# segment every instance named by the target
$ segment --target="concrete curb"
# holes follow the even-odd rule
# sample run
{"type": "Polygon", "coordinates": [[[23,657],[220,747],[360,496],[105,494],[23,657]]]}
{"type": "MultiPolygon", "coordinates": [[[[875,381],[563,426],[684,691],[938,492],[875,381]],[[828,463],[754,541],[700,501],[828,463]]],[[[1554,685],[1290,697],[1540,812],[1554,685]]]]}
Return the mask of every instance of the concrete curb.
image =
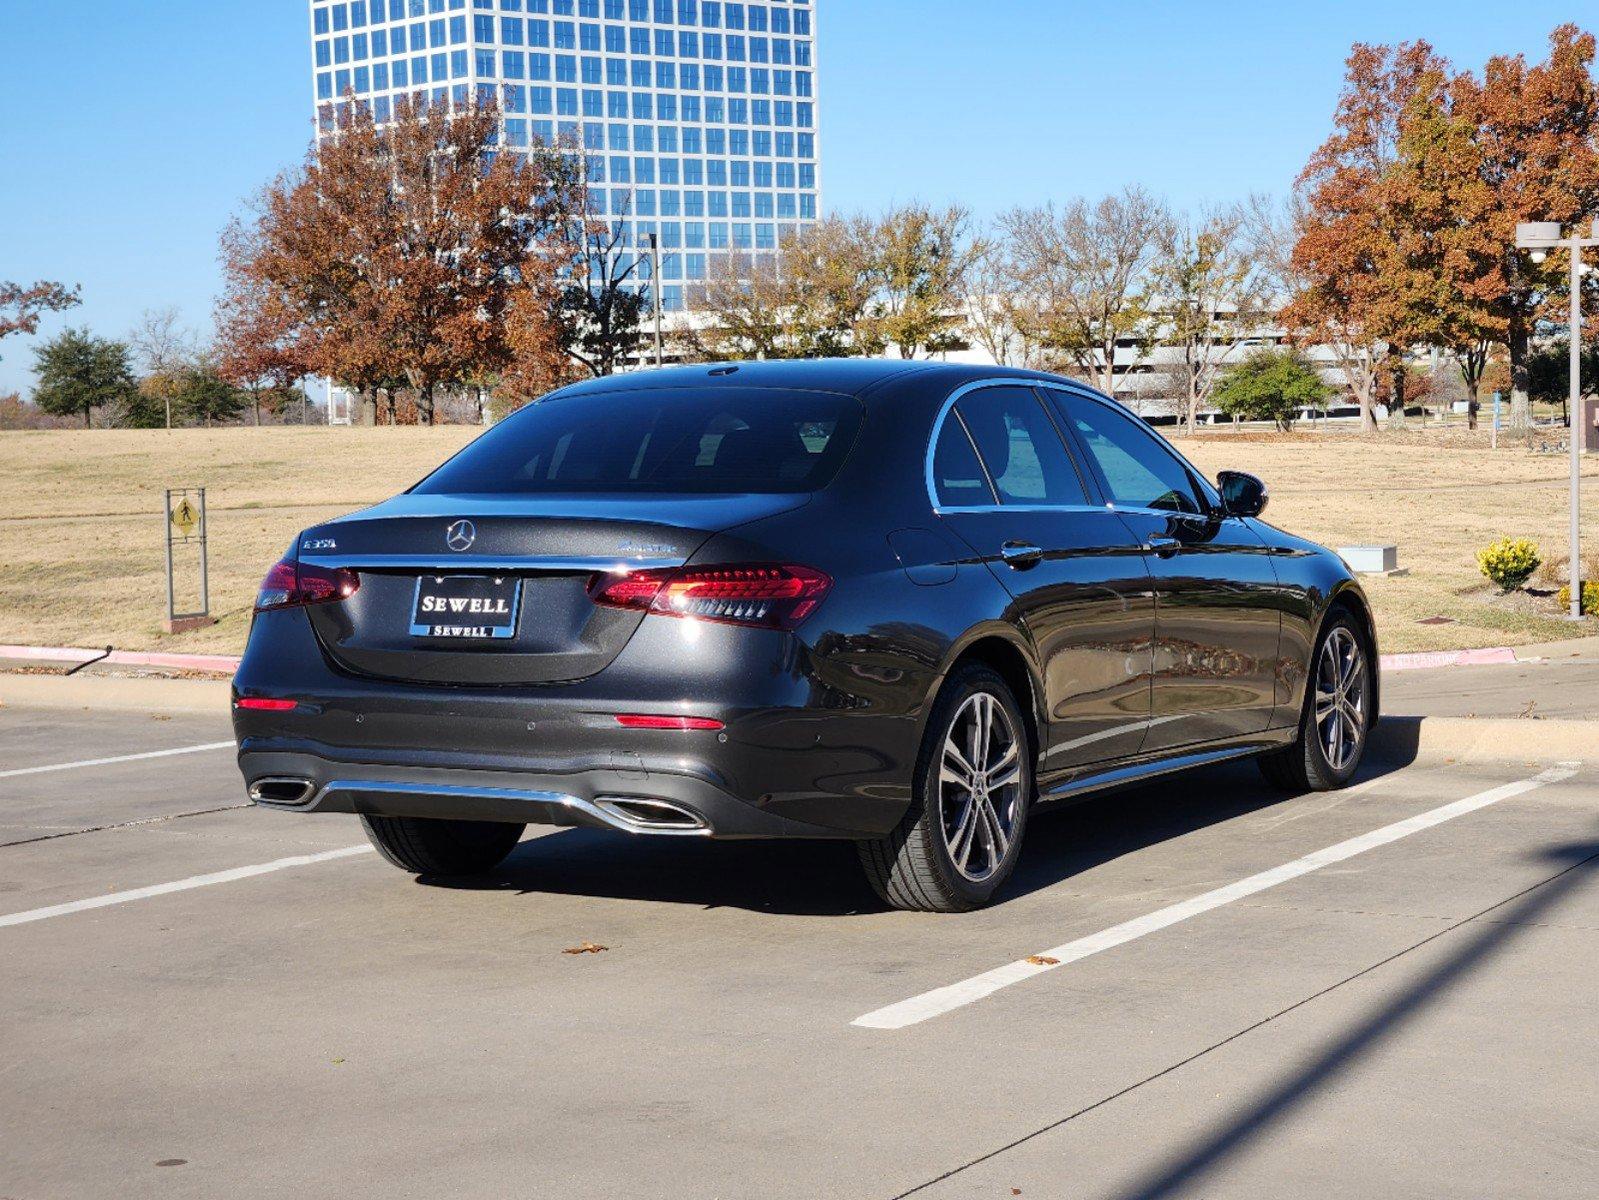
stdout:
{"type": "Polygon", "coordinates": [[[0,704],[48,708],[91,708],[121,711],[203,713],[228,717],[231,711],[231,686],[224,681],[96,676],[17,675],[0,673],[0,704]]]}
{"type": "Polygon", "coordinates": [[[1569,720],[1461,718],[1384,715],[1373,734],[1369,749],[1374,756],[1386,761],[1447,760],[1469,763],[1599,761],[1599,722],[1569,720]]]}
{"type": "Polygon", "coordinates": [[[115,651],[104,657],[104,650],[67,647],[42,647],[0,644],[0,659],[16,659],[55,662],[82,663],[97,659],[109,666],[120,665],[236,673],[241,660],[238,656],[182,654],[151,652],[115,651]]]}

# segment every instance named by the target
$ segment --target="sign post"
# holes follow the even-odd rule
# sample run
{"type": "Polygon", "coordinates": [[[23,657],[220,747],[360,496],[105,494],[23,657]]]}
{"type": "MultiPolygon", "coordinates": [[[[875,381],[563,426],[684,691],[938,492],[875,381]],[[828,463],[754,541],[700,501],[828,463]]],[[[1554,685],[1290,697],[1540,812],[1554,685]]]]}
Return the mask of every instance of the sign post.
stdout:
{"type": "Polygon", "coordinates": [[[168,633],[180,633],[207,626],[216,622],[209,612],[208,548],[208,532],[206,516],[206,494],[204,488],[167,489],[165,509],[167,597],[167,614],[164,627],[168,633]],[[200,582],[198,610],[182,613],[177,612],[175,573],[175,547],[197,545],[198,551],[200,582]]]}

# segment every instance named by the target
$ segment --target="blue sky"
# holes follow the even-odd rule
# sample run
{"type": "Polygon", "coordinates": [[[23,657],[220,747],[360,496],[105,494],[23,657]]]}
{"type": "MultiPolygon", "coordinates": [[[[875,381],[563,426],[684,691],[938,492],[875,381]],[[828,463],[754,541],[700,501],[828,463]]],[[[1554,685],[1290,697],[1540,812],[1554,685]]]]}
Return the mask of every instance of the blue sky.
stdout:
{"type": "MultiPolygon", "coordinates": [[[[1460,65],[1477,66],[1491,53],[1521,51],[1538,58],[1551,27],[1582,16],[1586,4],[1470,0],[1336,0],[1330,3],[1086,3],[1076,0],[818,0],[824,205],[833,210],[873,208],[904,199],[960,200],[984,216],[1016,204],[1102,193],[1136,181],[1181,207],[1288,188],[1310,150],[1325,136],[1350,43],[1426,37],[1460,65]]],[[[0,43],[6,50],[0,105],[0,279],[58,278],[84,285],[84,307],[46,322],[46,334],[70,322],[120,336],[145,308],[177,305],[192,326],[209,329],[217,233],[252,190],[303,155],[310,133],[309,53],[303,0],[163,0],[159,3],[0,0],[0,43]]],[[[30,341],[15,336],[0,344],[0,391],[32,389],[30,341]]]]}

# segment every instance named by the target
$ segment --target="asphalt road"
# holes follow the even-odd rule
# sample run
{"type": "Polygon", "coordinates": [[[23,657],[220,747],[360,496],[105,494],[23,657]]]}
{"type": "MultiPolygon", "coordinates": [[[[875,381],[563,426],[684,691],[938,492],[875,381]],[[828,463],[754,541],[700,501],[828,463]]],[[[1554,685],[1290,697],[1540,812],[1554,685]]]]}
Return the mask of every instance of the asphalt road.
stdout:
{"type": "Polygon", "coordinates": [[[0,1197],[762,1197],[1592,1197],[1598,1177],[1599,771],[1536,764],[1377,766],[1351,792],[1281,799],[1245,764],[1102,799],[1035,821],[1019,878],[995,909],[959,918],[883,912],[869,896],[847,846],[632,840],[603,832],[534,830],[503,868],[477,886],[418,884],[369,853],[353,817],[300,817],[245,808],[229,750],[225,720],[7,708],[0,720],[0,1197]]]}

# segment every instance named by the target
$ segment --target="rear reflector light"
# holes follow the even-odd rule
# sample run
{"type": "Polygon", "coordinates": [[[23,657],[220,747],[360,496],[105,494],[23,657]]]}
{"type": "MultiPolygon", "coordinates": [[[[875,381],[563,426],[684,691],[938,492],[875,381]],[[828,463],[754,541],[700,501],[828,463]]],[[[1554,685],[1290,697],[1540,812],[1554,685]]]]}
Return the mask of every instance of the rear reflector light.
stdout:
{"type": "Polygon", "coordinates": [[[616,721],[625,728],[659,730],[694,730],[717,731],[725,728],[724,722],[714,719],[697,717],[639,714],[616,714],[616,721]]]}
{"type": "Polygon", "coordinates": [[[786,630],[795,628],[817,608],[833,585],[830,576],[808,567],[784,564],[727,564],[711,566],[596,574],[589,582],[589,593],[594,603],[666,615],[786,630]]]}
{"type": "Polygon", "coordinates": [[[354,594],[359,586],[359,576],[353,571],[343,568],[324,568],[312,566],[292,559],[283,559],[271,568],[262,583],[255,605],[256,611],[303,606],[343,600],[354,594]]]}
{"type": "Polygon", "coordinates": [[[281,699],[258,697],[241,697],[235,701],[235,707],[242,709],[277,712],[295,710],[298,706],[298,702],[290,699],[281,699]]]}

